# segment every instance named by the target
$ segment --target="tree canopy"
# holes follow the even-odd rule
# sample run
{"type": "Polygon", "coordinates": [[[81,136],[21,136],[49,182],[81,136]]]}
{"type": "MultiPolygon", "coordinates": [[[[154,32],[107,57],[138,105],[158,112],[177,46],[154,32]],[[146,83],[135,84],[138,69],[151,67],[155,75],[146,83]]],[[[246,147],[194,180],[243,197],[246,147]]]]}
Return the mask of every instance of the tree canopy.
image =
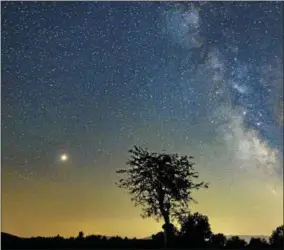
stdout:
{"type": "Polygon", "coordinates": [[[208,217],[199,213],[193,213],[195,214],[190,214],[185,218],[182,219],[181,223],[181,227],[180,231],[181,235],[183,238],[187,238],[191,243],[196,243],[205,242],[211,238],[212,233],[208,217]]]}
{"type": "Polygon", "coordinates": [[[197,182],[199,175],[194,169],[194,163],[189,161],[194,157],[180,156],[177,154],[154,153],[140,147],[134,146],[134,149],[129,150],[131,156],[127,163],[130,168],[117,170],[117,173],[125,176],[117,183],[119,187],[127,189],[132,197],[131,199],[136,206],[142,206],[142,217],[152,217],[158,220],[162,218],[165,220],[165,223],[169,223],[171,218],[176,218],[188,212],[188,206],[190,201],[196,202],[192,196],[192,190],[203,188],[207,188],[209,184],[202,182],[197,182]]]}

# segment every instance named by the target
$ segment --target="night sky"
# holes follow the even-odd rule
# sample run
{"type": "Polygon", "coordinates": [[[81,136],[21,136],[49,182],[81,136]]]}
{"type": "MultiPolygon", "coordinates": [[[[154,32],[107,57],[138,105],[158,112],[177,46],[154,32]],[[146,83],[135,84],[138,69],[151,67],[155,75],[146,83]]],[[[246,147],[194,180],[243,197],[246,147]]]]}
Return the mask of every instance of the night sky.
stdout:
{"type": "Polygon", "coordinates": [[[210,182],[210,188],[194,194],[199,203],[191,206],[192,210],[206,214],[209,218],[213,232],[221,232],[225,234],[250,234],[270,235],[272,230],[283,222],[283,29],[283,4],[279,2],[199,2],[191,3],[136,2],[2,2],[1,62],[2,109],[2,231],[22,236],[49,235],[76,236],[81,229],[86,234],[96,234],[146,237],[161,230],[161,224],[150,219],[144,220],[140,217],[140,209],[134,207],[127,193],[114,185],[117,180],[116,169],[125,167],[129,149],[135,144],[154,151],[193,155],[202,180],[210,182]]]}

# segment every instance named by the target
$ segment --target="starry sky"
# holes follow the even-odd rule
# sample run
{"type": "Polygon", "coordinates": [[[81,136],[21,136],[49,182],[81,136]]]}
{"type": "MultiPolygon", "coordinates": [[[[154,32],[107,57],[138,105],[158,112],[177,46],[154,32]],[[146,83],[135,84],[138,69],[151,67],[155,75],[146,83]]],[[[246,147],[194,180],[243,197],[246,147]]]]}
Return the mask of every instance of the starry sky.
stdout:
{"type": "Polygon", "coordinates": [[[196,167],[204,181],[210,182],[210,188],[193,194],[200,204],[190,206],[192,211],[198,211],[209,216],[213,232],[221,232],[225,234],[251,234],[270,235],[272,230],[283,222],[283,25],[283,4],[279,2],[48,2],[1,2],[1,67],[2,125],[1,129],[2,145],[2,231],[22,236],[51,235],[75,236],[81,230],[88,234],[96,234],[146,237],[161,230],[161,224],[151,219],[142,220],[139,208],[134,208],[127,193],[114,185],[117,180],[116,169],[123,168],[128,157],[128,150],[135,144],[152,150],[191,155],[195,157],[196,167]]]}

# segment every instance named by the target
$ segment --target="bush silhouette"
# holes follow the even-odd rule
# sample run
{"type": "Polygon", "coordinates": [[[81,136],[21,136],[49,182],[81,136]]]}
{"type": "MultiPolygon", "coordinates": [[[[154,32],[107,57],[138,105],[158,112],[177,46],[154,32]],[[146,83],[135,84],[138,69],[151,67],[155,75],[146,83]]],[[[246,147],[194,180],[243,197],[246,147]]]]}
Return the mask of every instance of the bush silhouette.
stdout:
{"type": "Polygon", "coordinates": [[[77,239],[83,239],[84,238],[84,234],[81,230],[78,234],[77,239]]]}
{"type": "Polygon", "coordinates": [[[247,245],[246,241],[237,236],[233,236],[228,239],[227,238],[226,247],[229,248],[234,249],[243,248],[247,245]]]}
{"type": "Polygon", "coordinates": [[[180,234],[182,241],[195,246],[203,246],[209,241],[212,234],[210,225],[208,219],[208,217],[199,213],[195,213],[193,214],[189,214],[188,216],[181,219],[181,227],[180,234]]]}
{"type": "Polygon", "coordinates": [[[269,239],[270,245],[275,248],[279,248],[283,249],[284,245],[284,225],[282,225],[278,227],[272,232],[272,234],[269,239]]]}
{"type": "Polygon", "coordinates": [[[210,240],[210,245],[214,248],[224,248],[226,244],[226,240],[227,240],[224,234],[219,233],[217,234],[212,234],[210,240]]]}
{"type": "Polygon", "coordinates": [[[250,248],[255,248],[253,249],[257,248],[260,249],[267,248],[268,246],[268,242],[263,238],[258,238],[252,237],[254,238],[251,238],[249,243],[248,246],[250,248]]]}

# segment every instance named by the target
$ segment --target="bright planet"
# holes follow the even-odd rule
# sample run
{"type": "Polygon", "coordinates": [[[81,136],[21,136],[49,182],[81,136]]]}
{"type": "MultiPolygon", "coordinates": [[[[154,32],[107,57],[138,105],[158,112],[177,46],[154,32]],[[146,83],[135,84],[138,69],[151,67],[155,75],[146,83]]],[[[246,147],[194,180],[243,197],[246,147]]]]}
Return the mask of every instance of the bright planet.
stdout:
{"type": "Polygon", "coordinates": [[[67,161],[68,159],[68,158],[67,154],[63,154],[60,156],[60,160],[63,162],[67,161]]]}

